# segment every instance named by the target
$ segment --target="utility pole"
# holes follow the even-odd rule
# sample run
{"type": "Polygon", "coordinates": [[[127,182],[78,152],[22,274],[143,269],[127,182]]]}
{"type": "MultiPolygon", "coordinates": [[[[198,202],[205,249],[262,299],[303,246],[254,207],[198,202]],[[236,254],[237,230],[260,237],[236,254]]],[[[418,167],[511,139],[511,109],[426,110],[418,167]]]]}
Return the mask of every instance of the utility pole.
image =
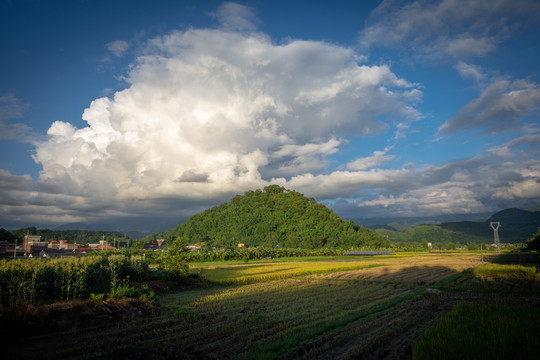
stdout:
{"type": "Polygon", "coordinates": [[[500,251],[500,242],[498,232],[499,227],[500,229],[500,222],[490,222],[490,228],[493,229],[494,233],[494,241],[497,247],[497,250],[500,251]]]}
{"type": "Polygon", "coordinates": [[[481,248],[481,258],[482,264],[484,262],[483,253],[483,247],[481,242],[480,246],[481,248]]]}

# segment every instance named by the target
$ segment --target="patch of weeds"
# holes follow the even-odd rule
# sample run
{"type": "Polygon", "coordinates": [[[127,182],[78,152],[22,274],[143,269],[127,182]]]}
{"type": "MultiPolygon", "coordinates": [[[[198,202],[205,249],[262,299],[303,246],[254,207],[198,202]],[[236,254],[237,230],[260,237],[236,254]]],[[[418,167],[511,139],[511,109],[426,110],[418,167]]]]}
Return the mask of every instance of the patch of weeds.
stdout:
{"type": "Polygon", "coordinates": [[[90,300],[94,300],[101,301],[105,298],[106,294],[102,293],[97,294],[91,293],[90,296],[90,300]]]}
{"type": "Polygon", "coordinates": [[[156,294],[146,285],[142,285],[141,288],[132,287],[125,283],[118,286],[113,287],[111,291],[108,295],[109,298],[114,299],[122,299],[129,298],[147,300],[151,302],[157,302],[158,298],[156,294]]]}

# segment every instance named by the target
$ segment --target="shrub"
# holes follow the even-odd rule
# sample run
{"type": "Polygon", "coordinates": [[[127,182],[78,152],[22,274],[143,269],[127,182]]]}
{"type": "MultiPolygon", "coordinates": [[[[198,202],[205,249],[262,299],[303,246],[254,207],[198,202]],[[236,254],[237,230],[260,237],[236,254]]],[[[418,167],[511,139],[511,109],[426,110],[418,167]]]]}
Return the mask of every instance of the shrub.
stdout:
{"type": "Polygon", "coordinates": [[[142,294],[142,292],[138,289],[134,287],[131,287],[125,284],[122,284],[122,285],[114,287],[109,294],[108,297],[113,299],[134,298],[139,298],[142,294]]]}

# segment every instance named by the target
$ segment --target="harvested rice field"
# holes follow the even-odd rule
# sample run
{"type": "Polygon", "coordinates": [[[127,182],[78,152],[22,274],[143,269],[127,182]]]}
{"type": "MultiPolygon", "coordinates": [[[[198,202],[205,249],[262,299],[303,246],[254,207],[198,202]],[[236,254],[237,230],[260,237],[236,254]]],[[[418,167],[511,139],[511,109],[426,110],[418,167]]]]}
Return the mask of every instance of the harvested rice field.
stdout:
{"type": "Polygon", "coordinates": [[[433,284],[438,281],[483,263],[485,259],[481,256],[477,255],[458,256],[452,255],[431,255],[427,254],[405,258],[400,258],[392,260],[388,260],[378,266],[356,270],[333,272],[329,274],[321,274],[313,275],[312,278],[323,279],[366,280],[388,281],[409,282],[420,282],[428,284],[433,284]]]}
{"type": "MultiPolygon", "coordinates": [[[[28,323],[23,336],[6,335],[11,346],[0,349],[2,358],[17,359],[329,359],[424,359],[430,357],[423,344],[445,336],[446,327],[436,327],[443,319],[449,324],[460,312],[451,312],[458,304],[485,307],[491,312],[519,305],[519,311],[513,316],[526,333],[536,322],[522,321],[521,317],[540,308],[540,280],[534,265],[503,265],[491,264],[477,254],[460,253],[456,254],[409,254],[394,256],[322,258],[229,265],[225,264],[193,266],[192,272],[205,276],[206,284],[160,295],[159,304],[150,312],[96,319],[91,322],[35,332],[28,323]]],[[[504,343],[537,345],[533,340],[512,340],[504,343]]],[[[468,349],[464,346],[461,354],[466,358],[468,349]]],[[[439,353],[446,353],[444,342],[439,353]]],[[[521,352],[525,358],[532,352],[521,352]]]]}

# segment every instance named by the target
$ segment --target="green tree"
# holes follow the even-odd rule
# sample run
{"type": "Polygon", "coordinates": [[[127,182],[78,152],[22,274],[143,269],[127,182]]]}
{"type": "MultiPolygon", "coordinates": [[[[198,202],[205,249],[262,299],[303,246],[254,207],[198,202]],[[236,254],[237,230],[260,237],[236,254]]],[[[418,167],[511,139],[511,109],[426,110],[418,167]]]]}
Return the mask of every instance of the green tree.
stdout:
{"type": "Polygon", "coordinates": [[[7,241],[11,243],[14,243],[17,238],[17,237],[10,232],[4,229],[5,228],[0,228],[0,241],[7,241]]]}
{"type": "Polygon", "coordinates": [[[145,242],[143,241],[135,241],[131,244],[130,248],[134,250],[140,250],[144,249],[144,246],[145,242]]]}
{"type": "Polygon", "coordinates": [[[529,248],[538,249],[540,248],[540,226],[538,229],[538,232],[534,235],[527,241],[527,245],[529,248]]]}
{"type": "Polygon", "coordinates": [[[165,267],[173,279],[183,278],[188,275],[188,267],[186,259],[189,250],[187,249],[188,239],[179,235],[174,241],[164,256],[163,263],[165,267]]]}

